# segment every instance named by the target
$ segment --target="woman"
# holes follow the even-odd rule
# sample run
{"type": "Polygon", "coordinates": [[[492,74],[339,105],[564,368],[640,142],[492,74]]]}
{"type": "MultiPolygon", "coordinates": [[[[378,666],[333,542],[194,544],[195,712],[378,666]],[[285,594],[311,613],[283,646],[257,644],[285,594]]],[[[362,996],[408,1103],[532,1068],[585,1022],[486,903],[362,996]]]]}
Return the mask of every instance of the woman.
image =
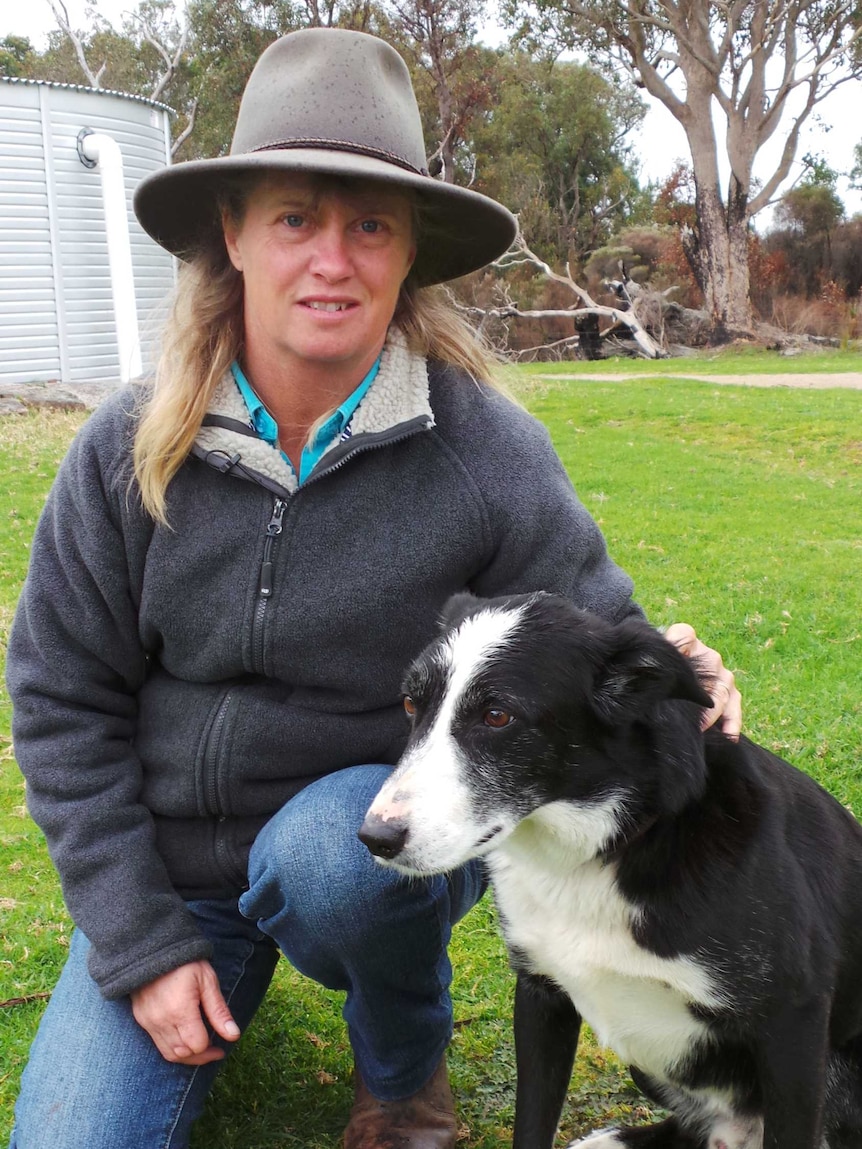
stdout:
{"type": "MultiPolygon", "coordinates": [[[[376,868],[354,834],[406,738],[399,686],[404,667],[434,633],[437,612],[450,593],[466,587],[485,595],[548,588],[615,620],[635,610],[628,578],[609,560],[600,533],[577,500],[542,428],[487,385],[491,365],[471,335],[428,287],[484,265],[510,244],[515,221],[501,205],[428,177],[417,108],[404,63],[383,41],[357,33],[316,29],[285,36],[264,53],[247,85],[230,157],[181,165],[150,176],[138,190],[135,211],[150,234],[186,261],[153,392],[140,401],[121,393],[94,414],[69,451],[42,517],[9,649],[9,682],[15,705],[15,742],[33,815],[45,832],[77,930],[24,1075],[12,1143],[18,1149],[134,1149],[185,1145],[218,1064],[260,1005],[280,951],[311,978],[347,993],[344,1013],[356,1062],[356,1098],[345,1135],[346,1149],[452,1147],[456,1128],[443,1055],[451,1033],[447,947],[451,927],[483,894],[478,866],[417,886],[376,868]]],[[[739,726],[733,680],[715,655],[717,705],[732,733],[739,726]]],[[[687,627],[678,640],[703,650],[687,627]]]]}

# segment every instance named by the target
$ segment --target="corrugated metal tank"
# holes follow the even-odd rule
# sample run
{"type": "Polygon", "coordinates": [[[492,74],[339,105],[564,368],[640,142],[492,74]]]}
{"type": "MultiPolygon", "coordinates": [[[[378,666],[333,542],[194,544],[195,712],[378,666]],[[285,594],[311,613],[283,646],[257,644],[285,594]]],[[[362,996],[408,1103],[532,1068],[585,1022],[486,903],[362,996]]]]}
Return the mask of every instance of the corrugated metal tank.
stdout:
{"type": "Polygon", "coordinates": [[[122,152],[134,280],[144,369],[150,366],[161,307],[174,286],[174,259],[147,236],[135,220],[131,205],[132,192],[141,177],[169,163],[169,109],[164,105],[126,94],[62,84],[0,78],[0,382],[58,381],[67,383],[119,378],[119,362],[100,174],[83,163],[78,152],[78,134],[87,129],[113,137],[122,152]]]}

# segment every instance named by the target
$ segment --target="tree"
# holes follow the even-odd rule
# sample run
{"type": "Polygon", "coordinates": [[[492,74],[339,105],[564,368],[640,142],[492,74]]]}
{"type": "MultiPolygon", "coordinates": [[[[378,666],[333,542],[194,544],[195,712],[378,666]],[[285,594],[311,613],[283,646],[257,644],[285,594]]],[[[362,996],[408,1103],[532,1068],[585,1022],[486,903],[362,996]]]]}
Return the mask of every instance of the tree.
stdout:
{"type": "Polygon", "coordinates": [[[775,211],[775,233],[769,237],[771,248],[784,252],[790,266],[794,268],[796,285],[804,285],[805,293],[811,296],[834,278],[832,236],[845,214],[843,203],[837,192],[838,174],[815,157],[806,156],[807,172],[801,182],[782,197],[775,211]]]}
{"type": "Polygon", "coordinates": [[[855,189],[862,188],[862,142],[855,145],[854,152],[854,165],[850,173],[851,187],[855,189]]]}
{"type": "Polygon", "coordinates": [[[792,170],[802,126],[825,97],[849,79],[862,77],[862,5],[856,0],[568,0],[509,0],[511,19],[533,11],[538,32],[559,45],[580,47],[605,66],[621,66],[675,117],[687,135],[696,190],[696,224],[686,235],[686,252],[719,336],[748,332],[752,326],[748,260],[749,220],[771,201],[792,170]],[[754,160],[783,123],[787,125],[784,146],[772,172],[757,186],[753,177],[754,160]],[[726,122],[723,150],[730,173],[725,186],[722,181],[715,108],[726,122]]]}
{"type": "Polygon", "coordinates": [[[488,111],[474,124],[473,139],[482,190],[502,200],[520,216],[522,230],[533,249],[552,262],[581,266],[592,250],[605,244],[614,230],[628,222],[638,209],[641,194],[626,139],[646,113],[642,102],[631,85],[611,83],[585,64],[534,57],[521,50],[498,55],[493,73],[488,73],[493,97],[488,111]]]}
{"type": "Polygon", "coordinates": [[[411,71],[425,131],[429,168],[433,175],[449,183],[471,184],[477,174],[469,148],[465,148],[472,123],[490,107],[489,68],[494,68],[495,54],[476,43],[476,24],[482,13],[483,0],[389,0],[378,12],[375,30],[396,47],[405,59],[411,71]]]}
{"type": "Polygon", "coordinates": [[[29,39],[11,35],[0,40],[0,76],[9,77],[29,77],[33,65],[34,49],[29,39]]]}
{"type": "MultiPolygon", "coordinates": [[[[84,35],[73,28],[67,8],[62,0],[49,0],[50,6],[62,35],[59,39],[52,35],[51,48],[58,49],[67,44],[71,48],[86,84],[95,89],[103,87],[101,82],[107,67],[107,58],[102,58],[101,64],[93,66],[88,58],[87,45],[84,35]]],[[[108,25],[97,14],[93,13],[97,23],[93,33],[90,37],[91,41],[111,34],[108,25]]]]}
{"type": "Polygon", "coordinates": [[[848,299],[858,298],[862,289],[862,216],[857,216],[851,220],[839,225],[836,229],[832,245],[836,281],[843,283],[848,299]]]}
{"type": "Polygon", "coordinates": [[[776,223],[808,238],[822,236],[827,238],[844,216],[844,205],[833,185],[813,182],[803,182],[786,193],[778,204],[775,215],[776,223]]]}

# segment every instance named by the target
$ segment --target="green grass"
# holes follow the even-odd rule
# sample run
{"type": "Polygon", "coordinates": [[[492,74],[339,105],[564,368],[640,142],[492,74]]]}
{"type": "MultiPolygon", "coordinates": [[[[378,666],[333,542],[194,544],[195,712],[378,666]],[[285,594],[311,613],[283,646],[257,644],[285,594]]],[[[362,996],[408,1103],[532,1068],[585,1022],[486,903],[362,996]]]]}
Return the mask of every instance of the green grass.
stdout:
{"type": "MultiPolygon", "coordinates": [[[[541,380],[527,368],[517,375],[521,399],[546,423],[584,502],[602,525],[613,555],[636,579],[638,597],[656,623],[690,620],[737,672],[745,699],[747,732],[808,771],[862,816],[860,665],[862,641],[862,393],[848,390],[777,390],[647,379],[613,383],[541,380]]],[[[302,979],[283,963],[261,1015],[226,1068],[195,1136],[196,1149],[273,1149],[286,1146],[334,1149],[350,1103],[350,1053],[339,1017],[340,1000],[302,979]]],[[[510,1141],[514,1094],[514,1063],[510,1027],[511,981],[490,905],[481,905],[457,928],[454,946],[456,1030],[450,1060],[467,1148],[494,1149],[510,1141]]],[[[23,812],[23,790],[9,747],[8,705],[4,695],[0,717],[0,1000],[48,991],[61,967],[70,926],[39,834],[23,812]]],[[[4,634],[26,566],[28,539],[52,474],[77,418],[44,414],[0,419],[0,537],[0,623],[4,634]]],[[[588,1039],[579,1056],[562,1130],[567,1136],[627,1114],[646,1115],[623,1070],[588,1039]]],[[[44,1002],[39,999],[0,1011],[0,1140],[7,1135],[16,1082],[44,1002]]]]}
{"type": "Polygon", "coordinates": [[[674,378],[694,375],[807,374],[862,372],[862,348],[838,349],[825,349],[793,355],[784,355],[761,348],[736,346],[723,350],[708,349],[689,356],[658,360],[633,359],[628,357],[618,357],[594,362],[570,361],[555,363],[531,363],[518,366],[517,371],[525,375],[571,374],[592,376],[610,374],[638,375],[643,374],[674,378]]]}

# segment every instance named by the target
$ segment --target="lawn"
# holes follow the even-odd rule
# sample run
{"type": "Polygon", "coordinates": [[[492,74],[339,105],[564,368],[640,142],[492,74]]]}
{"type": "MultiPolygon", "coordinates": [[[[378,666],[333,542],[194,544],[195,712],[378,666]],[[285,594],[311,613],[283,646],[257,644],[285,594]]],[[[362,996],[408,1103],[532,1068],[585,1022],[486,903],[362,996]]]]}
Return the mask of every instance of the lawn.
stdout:
{"type": "Polygon", "coordinates": [[[516,369],[520,375],[545,375],[562,374],[579,376],[613,375],[617,374],[680,377],[697,375],[816,374],[862,372],[862,351],[859,347],[822,349],[791,354],[781,354],[758,347],[742,347],[735,345],[722,350],[706,349],[686,356],[657,360],[623,357],[590,362],[583,361],[539,362],[521,365],[516,369]]]}
{"type": "MultiPolygon", "coordinates": [[[[813,775],[862,816],[860,664],[862,632],[862,393],[846,390],[777,390],[660,379],[597,382],[541,379],[533,368],[519,372],[515,386],[523,402],[547,425],[584,502],[601,524],[614,556],[636,579],[638,598],[658,625],[678,618],[692,622],[736,671],[745,697],[747,732],[813,775]]],[[[349,1104],[350,1055],[339,1019],[340,1002],[291,972],[284,964],[258,1021],[226,1068],[193,1143],[199,1149],[273,1149],[288,1146],[335,1149],[349,1104]]],[[[22,787],[10,749],[8,701],[3,695],[0,719],[0,838],[3,850],[0,908],[0,999],[33,998],[0,1010],[0,1140],[7,1134],[16,1082],[41,1009],[62,961],[70,927],[38,832],[24,814],[22,787]]],[[[514,1074],[509,1017],[511,982],[489,904],[478,907],[458,928],[454,945],[456,1030],[450,1061],[461,1112],[465,1148],[488,1149],[509,1143],[511,1132],[514,1074]]],[[[28,540],[56,464],[79,417],[54,413],[0,418],[0,473],[2,477],[0,624],[4,635],[26,564],[28,540]]],[[[564,1120],[567,1136],[640,1108],[640,1099],[615,1061],[587,1041],[580,1055],[564,1120]]],[[[852,360],[828,370],[852,370],[852,360]]]]}

